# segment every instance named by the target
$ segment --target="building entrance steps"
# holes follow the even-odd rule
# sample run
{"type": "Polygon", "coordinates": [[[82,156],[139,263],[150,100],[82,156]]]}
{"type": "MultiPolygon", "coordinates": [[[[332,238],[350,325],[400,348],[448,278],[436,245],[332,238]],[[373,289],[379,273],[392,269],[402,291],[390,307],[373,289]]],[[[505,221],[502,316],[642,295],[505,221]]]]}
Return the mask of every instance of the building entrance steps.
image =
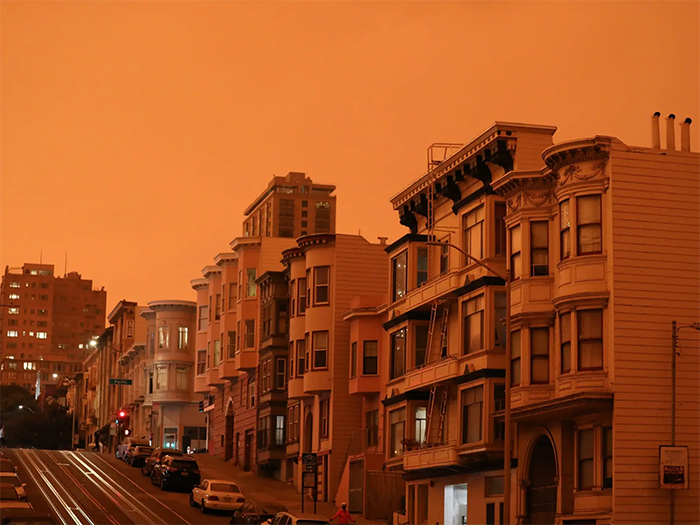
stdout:
{"type": "MultiPolygon", "coordinates": [[[[225,479],[231,479],[237,483],[246,497],[255,501],[275,501],[284,504],[291,513],[301,513],[301,496],[296,490],[292,483],[283,482],[273,478],[259,477],[250,472],[246,472],[233,464],[207,454],[195,454],[194,456],[202,471],[202,477],[225,479]]],[[[342,502],[338,502],[337,508],[331,503],[317,502],[317,513],[330,519],[336,512],[342,502]]],[[[370,521],[357,514],[352,515],[358,524],[378,524],[383,522],[370,521]]],[[[313,502],[307,497],[304,503],[305,514],[313,512],[313,502]]]]}

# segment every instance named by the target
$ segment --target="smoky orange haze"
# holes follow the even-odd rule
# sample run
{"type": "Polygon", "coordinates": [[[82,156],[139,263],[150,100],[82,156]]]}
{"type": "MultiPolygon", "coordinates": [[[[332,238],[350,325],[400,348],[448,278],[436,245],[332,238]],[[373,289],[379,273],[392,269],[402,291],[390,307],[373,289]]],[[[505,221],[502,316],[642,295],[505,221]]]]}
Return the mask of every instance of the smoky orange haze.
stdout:
{"type": "Polygon", "coordinates": [[[613,135],[631,145],[650,146],[650,116],[654,111],[692,118],[692,149],[698,152],[700,131],[700,3],[661,1],[635,2],[466,2],[1,1],[0,6],[0,265],[19,266],[24,262],[54,263],[60,275],[68,251],[68,271],[76,270],[108,290],[108,310],[119,300],[195,299],[189,283],[241,231],[243,211],[274,175],[303,170],[316,181],[337,184],[338,232],[395,238],[405,233],[388,198],[426,171],[426,148],[433,142],[466,142],[497,120],[557,125],[556,142],[598,134],[613,135]]]}

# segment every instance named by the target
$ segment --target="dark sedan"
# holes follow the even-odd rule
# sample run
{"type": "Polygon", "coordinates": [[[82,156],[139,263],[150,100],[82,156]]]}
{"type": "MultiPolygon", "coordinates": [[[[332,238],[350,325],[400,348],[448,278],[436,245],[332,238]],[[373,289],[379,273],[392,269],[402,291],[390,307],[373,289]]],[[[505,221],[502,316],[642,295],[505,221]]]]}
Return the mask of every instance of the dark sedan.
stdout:
{"type": "Polygon", "coordinates": [[[169,488],[182,488],[191,491],[195,485],[201,484],[201,474],[197,462],[192,458],[184,456],[182,457],[174,457],[167,455],[162,462],[154,466],[151,476],[151,481],[153,485],[160,486],[161,490],[165,490],[169,488]]]}
{"type": "Polygon", "coordinates": [[[184,454],[178,450],[158,447],[153,450],[153,451],[144,461],[141,471],[144,476],[150,476],[155,465],[159,463],[167,456],[180,457],[184,454]]]}
{"type": "Polygon", "coordinates": [[[153,451],[153,448],[149,446],[137,446],[136,448],[128,452],[125,459],[126,463],[134,467],[140,467],[144,465],[145,459],[151,455],[153,451]]]}
{"type": "Polygon", "coordinates": [[[242,505],[240,509],[235,511],[229,523],[232,525],[256,525],[261,524],[272,518],[279,512],[286,512],[287,508],[283,505],[277,502],[262,502],[255,504],[252,502],[247,502],[242,505]]]}

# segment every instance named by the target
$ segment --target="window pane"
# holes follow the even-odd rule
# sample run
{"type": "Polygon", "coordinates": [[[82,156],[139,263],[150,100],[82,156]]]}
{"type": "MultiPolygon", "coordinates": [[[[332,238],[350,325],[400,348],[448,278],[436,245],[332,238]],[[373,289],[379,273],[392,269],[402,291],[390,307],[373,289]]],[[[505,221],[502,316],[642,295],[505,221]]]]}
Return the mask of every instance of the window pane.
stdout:
{"type": "Polygon", "coordinates": [[[587,225],[578,227],[578,250],[579,254],[596,253],[602,251],[602,237],[600,225],[587,225]]]}
{"type": "Polygon", "coordinates": [[[598,341],[579,341],[579,370],[592,369],[598,369],[603,367],[603,351],[602,342],[598,341]]]}
{"type": "Polygon", "coordinates": [[[378,372],[378,341],[364,341],[363,346],[363,374],[368,375],[376,375],[378,372]]]}
{"type": "Polygon", "coordinates": [[[392,356],[391,379],[397,378],[405,374],[405,340],[406,330],[402,329],[392,335],[392,356]]]}
{"type": "Polygon", "coordinates": [[[494,294],[495,308],[495,347],[505,348],[505,336],[506,332],[505,328],[506,306],[506,294],[498,292],[494,294]]]}
{"type": "Polygon", "coordinates": [[[569,205],[569,200],[561,201],[560,208],[560,229],[563,230],[570,228],[569,205]]]}
{"type": "Polygon", "coordinates": [[[602,310],[584,310],[578,312],[579,326],[579,339],[602,339],[602,310]]]}
{"type": "Polygon", "coordinates": [[[418,367],[423,365],[426,363],[427,351],[427,346],[429,331],[429,327],[424,325],[418,325],[415,329],[415,362],[414,366],[418,367]]]}
{"type": "Polygon", "coordinates": [[[560,314],[560,327],[561,335],[560,335],[562,343],[571,341],[571,313],[560,314]]]}
{"type": "Polygon", "coordinates": [[[531,344],[532,346],[531,351],[533,356],[537,355],[540,356],[548,356],[549,352],[549,328],[533,328],[530,330],[531,334],[531,344]]]}
{"type": "Polygon", "coordinates": [[[599,223],[601,219],[601,200],[599,195],[592,195],[590,196],[586,196],[578,197],[577,202],[577,224],[579,225],[595,223],[599,223]]]}
{"type": "Polygon", "coordinates": [[[392,266],[393,294],[393,300],[397,301],[404,297],[406,293],[407,263],[407,252],[403,252],[392,260],[392,266]]]}
{"type": "Polygon", "coordinates": [[[356,377],[357,373],[357,358],[358,360],[357,351],[357,342],[351,343],[350,367],[350,378],[356,377]]]}

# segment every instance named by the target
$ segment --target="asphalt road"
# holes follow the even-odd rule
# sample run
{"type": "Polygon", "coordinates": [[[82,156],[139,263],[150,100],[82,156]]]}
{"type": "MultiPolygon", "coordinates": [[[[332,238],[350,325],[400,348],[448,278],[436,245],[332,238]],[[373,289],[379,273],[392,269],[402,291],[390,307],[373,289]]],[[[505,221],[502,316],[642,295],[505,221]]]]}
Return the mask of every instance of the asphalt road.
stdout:
{"type": "MultiPolygon", "coordinates": [[[[23,449],[2,449],[4,453],[17,468],[21,480],[28,485],[26,489],[29,501],[37,512],[53,514],[58,522],[67,525],[122,525],[133,524],[156,525],[183,524],[201,525],[208,524],[216,525],[228,523],[230,516],[222,514],[204,514],[189,505],[189,492],[164,492],[152,485],[149,478],[142,475],[139,468],[133,468],[111,456],[88,452],[58,451],[23,449]]],[[[202,471],[202,479],[206,478],[206,472],[202,471]]]]}

